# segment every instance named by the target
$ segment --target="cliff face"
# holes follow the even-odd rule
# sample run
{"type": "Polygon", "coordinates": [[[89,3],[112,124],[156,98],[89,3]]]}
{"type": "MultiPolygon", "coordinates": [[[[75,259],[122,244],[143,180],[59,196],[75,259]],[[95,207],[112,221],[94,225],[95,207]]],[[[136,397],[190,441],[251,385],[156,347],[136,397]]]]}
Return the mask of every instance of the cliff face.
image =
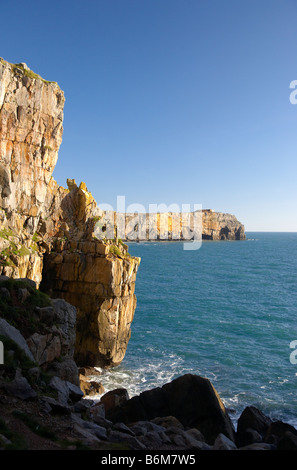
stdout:
{"type": "Polygon", "coordinates": [[[68,188],[60,187],[52,177],[62,139],[63,127],[64,94],[56,83],[44,81],[24,64],[13,65],[1,59],[0,64],[0,258],[0,274],[15,278],[28,278],[54,297],[62,298],[77,307],[76,344],[75,352],[78,363],[84,365],[109,366],[120,363],[123,358],[130,336],[130,327],[136,304],[134,285],[140,259],[130,257],[126,247],[110,240],[101,241],[94,237],[94,226],[103,214],[84,183],[77,186],[74,180],[67,180],[68,188]]]}
{"type": "Polygon", "coordinates": [[[246,238],[244,225],[238,221],[234,215],[223,213],[208,211],[203,211],[202,228],[203,226],[202,238],[208,240],[243,240],[246,238]]]}
{"type": "Polygon", "coordinates": [[[27,277],[33,279],[39,284],[41,279],[42,265],[42,259],[36,245],[37,239],[36,233],[41,215],[44,211],[51,176],[57,161],[58,151],[62,139],[64,95],[56,83],[46,82],[29,70],[25,64],[11,65],[1,59],[0,64],[0,212],[1,233],[0,245],[2,273],[16,277],[27,277]]]}
{"type": "Polygon", "coordinates": [[[143,213],[128,214],[106,213],[102,219],[106,218],[109,223],[113,219],[116,225],[119,220],[123,231],[122,238],[127,241],[140,240],[189,240],[193,239],[212,240],[243,240],[246,238],[244,225],[238,221],[234,215],[216,212],[212,210],[203,210],[199,212],[181,213],[169,213],[141,214],[143,213]]]}
{"type": "Polygon", "coordinates": [[[94,238],[94,227],[100,217],[98,207],[83,183],[78,188],[72,179],[68,184],[70,191],[63,199],[60,208],[62,222],[60,226],[59,237],[52,245],[51,251],[44,255],[44,266],[41,287],[53,297],[60,297],[77,307],[77,336],[75,357],[79,364],[105,367],[116,366],[123,360],[131,333],[130,327],[132,322],[136,305],[136,298],[134,293],[136,276],[140,259],[129,255],[126,245],[117,242],[111,239],[103,241],[94,238]]]}

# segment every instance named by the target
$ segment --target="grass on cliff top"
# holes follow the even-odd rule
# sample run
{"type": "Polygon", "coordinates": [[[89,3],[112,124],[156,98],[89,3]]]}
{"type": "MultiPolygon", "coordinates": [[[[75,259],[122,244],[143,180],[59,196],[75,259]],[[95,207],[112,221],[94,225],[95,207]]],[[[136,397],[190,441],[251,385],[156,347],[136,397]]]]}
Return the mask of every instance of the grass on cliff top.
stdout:
{"type": "Polygon", "coordinates": [[[0,62],[5,65],[6,63],[10,65],[15,75],[20,69],[23,74],[24,75],[29,78],[41,80],[43,82],[48,84],[51,83],[58,83],[54,81],[49,81],[42,78],[42,77],[31,70],[30,69],[28,70],[23,67],[22,63],[20,63],[14,64],[4,60],[5,59],[0,58],[0,62]]]}

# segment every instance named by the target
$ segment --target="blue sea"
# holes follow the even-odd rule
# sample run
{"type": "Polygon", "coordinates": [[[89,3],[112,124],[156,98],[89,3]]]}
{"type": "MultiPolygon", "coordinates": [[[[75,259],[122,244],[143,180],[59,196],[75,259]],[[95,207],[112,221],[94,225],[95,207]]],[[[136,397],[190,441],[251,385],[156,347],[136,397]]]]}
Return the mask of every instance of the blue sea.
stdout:
{"type": "Polygon", "coordinates": [[[120,366],[104,372],[100,379],[107,391],[119,387],[126,387],[131,397],[143,391],[163,384],[185,373],[193,373],[209,378],[235,421],[246,406],[253,404],[273,419],[280,419],[297,426],[297,365],[290,360],[295,349],[290,347],[291,342],[297,340],[297,233],[272,233],[256,232],[248,233],[246,241],[205,241],[199,250],[184,250],[183,242],[149,242],[129,244],[129,253],[141,258],[136,284],[137,307],[132,325],[132,332],[126,355],[120,366]]]}

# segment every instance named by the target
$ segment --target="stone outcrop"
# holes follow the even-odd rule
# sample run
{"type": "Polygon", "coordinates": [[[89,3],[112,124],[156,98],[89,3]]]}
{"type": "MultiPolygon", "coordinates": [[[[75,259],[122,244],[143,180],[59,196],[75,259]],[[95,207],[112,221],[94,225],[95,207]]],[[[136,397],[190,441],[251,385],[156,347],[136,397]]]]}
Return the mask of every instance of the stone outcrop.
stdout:
{"type": "Polygon", "coordinates": [[[131,333],[131,326],[136,305],[135,286],[135,280],[139,262],[138,258],[130,257],[124,247],[115,255],[112,250],[117,246],[112,243],[105,244],[96,240],[90,240],[81,242],[69,241],[58,243],[53,251],[45,256],[45,266],[41,288],[48,292],[52,297],[61,297],[77,307],[77,336],[75,357],[78,364],[105,367],[116,366],[123,360],[131,333]]]}
{"type": "Polygon", "coordinates": [[[176,379],[169,383],[151,390],[143,392],[138,396],[134,397],[120,405],[114,407],[106,413],[107,418],[114,422],[132,423],[136,421],[149,420],[159,417],[174,416],[187,428],[197,428],[204,436],[207,443],[213,444],[218,434],[222,433],[234,442],[235,435],[232,423],[224,406],[216,391],[208,379],[191,374],[187,374],[176,379]]]}
{"type": "MultiPolygon", "coordinates": [[[[117,389],[107,393],[97,402],[83,398],[77,386],[54,375],[43,386],[37,367],[33,368],[28,380],[26,376],[26,363],[19,363],[19,368],[13,376],[9,364],[0,367],[0,404],[1,422],[0,449],[13,449],[18,442],[18,449],[77,449],[81,448],[107,451],[134,450],[146,452],[151,457],[151,450],[164,452],[167,457],[182,458],[181,462],[190,455],[202,461],[201,451],[208,450],[204,455],[207,464],[212,456],[209,451],[264,450],[297,450],[297,430],[291,425],[285,422],[272,420],[254,407],[246,407],[239,418],[236,432],[218,394],[210,382],[205,378],[190,374],[179,377],[166,384],[160,389],[147,390],[143,395],[129,399],[126,389],[117,389]],[[19,436],[13,432],[19,429],[22,422],[23,440],[19,443],[19,436]],[[30,430],[25,426],[28,422],[25,412],[30,416],[30,423],[35,425],[30,430]],[[46,438],[37,437],[40,430],[46,438]]],[[[14,351],[7,351],[6,357],[11,356],[14,351]]],[[[162,454],[158,454],[155,461],[156,464],[162,454]]],[[[225,454],[220,453],[220,458],[225,454]]]]}
{"type": "Polygon", "coordinates": [[[202,235],[202,239],[209,240],[243,240],[246,238],[244,225],[238,221],[234,215],[206,210],[208,211],[203,211],[202,228],[203,228],[202,235]]]}
{"type": "MultiPolygon", "coordinates": [[[[110,366],[120,363],[124,356],[130,336],[130,327],[136,305],[134,290],[135,279],[140,259],[129,256],[127,247],[112,236],[108,239],[100,240],[94,236],[94,227],[103,214],[83,181],[78,186],[73,179],[67,180],[67,188],[58,185],[52,176],[62,138],[63,124],[64,93],[55,82],[48,82],[33,72],[23,63],[14,65],[0,59],[0,274],[15,278],[28,278],[34,281],[37,287],[51,294],[53,298],[61,298],[77,308],[76,359],[82,365],[110,366]]],[[[38,341],[35,337],[36,349],[38,341]]]]}
{"type": "Polygon", "coordinates": [[[29,361],[44,372],[57,376],[62,380],[66,380],[78,386],[79,382],[78,368],[74,360],[74,354],[76,334],[76,308],[62,299],[52,299],[36,289],[34,281],[27,279],[11,279],[5,276],[0,276],[0,336],[7,338],[17,345],[23,352],[29,361]]]}

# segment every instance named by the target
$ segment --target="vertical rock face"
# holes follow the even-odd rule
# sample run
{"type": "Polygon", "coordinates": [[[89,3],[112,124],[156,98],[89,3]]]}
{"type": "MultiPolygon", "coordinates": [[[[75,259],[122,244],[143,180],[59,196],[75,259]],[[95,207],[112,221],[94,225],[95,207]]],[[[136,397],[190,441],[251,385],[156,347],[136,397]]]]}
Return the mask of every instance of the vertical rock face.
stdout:
{"type": "MultiPolygon", "coordinates": [[[[121,221],[124,216],[125,224],[125,235],[123,239],[132,241],[135,240],[190,240],[198,235],[203,240],[243,240],[246,238],[244,225],[232,214],[222,213],[211,210],[203,210],[199,212],[179,213],[169,212],[165,213],[135,214],[116,214],[113,216],[121,221]]],[[[105,217],[110,216],[109,214],[105,214],[105,217]]]]}
{"type": "Polygon", "coordinates": [[[129,256],[126,245],[114,240],[99,241],[94,235],[94,227],[103,214],[84,183],[77,186],[74,180],[67,180],[68,188],[60,187],[52,177],[62,139],[63,123],[64,94],[56,83],[44,81],[24,64],[10,64],[1,59],[0,64],[0,258],[0,273],[13,278],[28,278],[34,280],[39,287],[56,298],[62,298],[75,306],[77,314],[75,355],[79,364],[108,367],[120,363],[124,356],[130,336],[130,327],[136,305],[134,288],[139,259],[129,256]]]}
{"type": "Polygon", "coordinates": [[[246,237],[244,225],[240,222],[237,219],[234,215],[207,210],[203,212],[203,229],[202,238],[208,240],[245,240],[246,237]]]}
{"type": "Polygon", "coordinates": [[[53,244],[50,252],[44,255],[44,266],[41,287],[53,297],[61,297],[77,307],[77,324],[76,359],[78,364],[106,367],[117,365],[123,360],[131,333],[130,327],[132,322],[136,305],[136,297],[134,292],[136,276],[139,264],[139,258],[131,257],[127,250],[127,246],[114,240],[101,241],[94,236],[94,228],[101,214],[94,200],[83,183],[78,188],[74,180],[68,181],[69,191],[64,197],[60,206],[60,213],[56,211],[56,216],[61,218],[59,237],[53,244]]]}
{"type": "Polygon", "coordinates": [[[15,277],[28,277],[33,279],[39,284],[41,279],[42,259],[37,249],[36,242],[36,233],[41,215],[44,210],[51,176],[56,164],[63,131],[63,119],[64,95],[56,83],[47,82],[29,70],[26,64],[13,65],[1,59],[0,64],[0,213],[1,232],[0,245],[0,260],[3,274],[15,277]]]}
{"type": "Polygon", "coordinates": [[[107,245],[94,240],[80,242],[70,241],[56,245],[55,250],[45,256],[45,266],[43,279],[41,287],[54,297],[61,297],[77,307],[77,334],[75,358],[78,364],[105,367],[116,366],[123,360],[131,333],[130,327],[132,322],[136,305],[136,298],[134,292],[136,275],[139,262],[138,258],[130,257],[124,249],[121,255],[113,255],[112,250],[113,244],[107,245]]]}

